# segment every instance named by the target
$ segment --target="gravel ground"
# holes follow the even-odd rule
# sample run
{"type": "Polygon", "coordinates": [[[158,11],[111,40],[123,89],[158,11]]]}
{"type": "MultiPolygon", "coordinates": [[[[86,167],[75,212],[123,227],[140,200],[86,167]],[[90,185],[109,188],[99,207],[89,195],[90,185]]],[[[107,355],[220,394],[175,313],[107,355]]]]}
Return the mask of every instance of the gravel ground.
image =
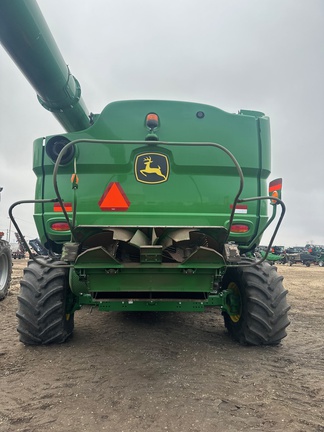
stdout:
{"type": "Polygon", "coordinates": [[[76,313],[74,336],[66,344],[40,347],[25,346],[18,341],[16,313],[19,282],[27,260],[18,260],[14,262],[12,285],[8,297],[0,303],[2,326],[0,334],[0,432],[30,432],[53,431],[174,432],[289,431],[299,432],[324,431],[324,364],[323,351],[324,319],[323,314],[324,292],[324,269],[317,266],[278,266],[278,272],[284,276],[284,285],[289,291],[288,301],[291,305],[289,334],[278,347],[243,347],[231,340],[225,330],[220,312],[213,309],[202,314],[184,313],[105,313],[85,308],[76,313]]]}

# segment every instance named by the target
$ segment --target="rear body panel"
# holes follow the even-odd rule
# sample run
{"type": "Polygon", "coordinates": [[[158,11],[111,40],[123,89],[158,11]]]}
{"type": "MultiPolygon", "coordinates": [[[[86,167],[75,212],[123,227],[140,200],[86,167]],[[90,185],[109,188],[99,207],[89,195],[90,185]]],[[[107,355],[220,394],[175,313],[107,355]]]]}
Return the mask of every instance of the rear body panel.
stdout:
{"type": "MultiPolygon", "coordinates": [[[[270,142],[268,118],[259,113],[230,114],[210,106],[192,103],[163,101],[127,101],[108,104],[93,126],[84,131],[64,134],[70,141],[83,139],[111,140],[115,143],[96,143],[80,142],[75,146],[76,166],[79,182],[77,192],[72,191],[70,178],[74,170],[73,161],[59,169],[58,186],[65,202],[73,202],[75,193],[77,201],[76,226],[136,226],[145,227],[168,226],[222,226],[227,227],[232,204],[240,183],[236,168],[230,158],[218,148],[205,146],[179,146],[174,143],[216,143],[225,147],[234,155],[242,169],[245,181],[242,198],[266,195],[267,185],[266,180],[270,172],[270,142]],[[129,202],[129,207],[120,211],[112,209],[108,211],[99,207],[108,185],[117,182],[129,202]],[[144,141],[149,132],[145,122],[146,115],[153,112],[159,115],[159,125],[155,132],[159,141],[144,141]],[[139,141],[139,144],[129,144],[128,141],[139,141]],[[198,118],[197,113],[203,113],[203,118],[198,118]],[[148,166],[152,172],[146,172],[148,166]]],[[[267,203],[252,202],[237,211],[235,222],[249,225],[248,233],[231,235],[231,239],[240,244],[247,244],[267,221],[267,203]]],[[[53,179],[53,162],[48,156],[41,140],[35,140],[34,170],[37,176],[36,198],[54,198],[53,179]]],[[[56,232],[51,229],[51,224],[60,219],[52,204],[36,205],[35,218],[41,239],[45,243],[49,240],[60,243],[69,240],[69,233],[56,232]]]]}

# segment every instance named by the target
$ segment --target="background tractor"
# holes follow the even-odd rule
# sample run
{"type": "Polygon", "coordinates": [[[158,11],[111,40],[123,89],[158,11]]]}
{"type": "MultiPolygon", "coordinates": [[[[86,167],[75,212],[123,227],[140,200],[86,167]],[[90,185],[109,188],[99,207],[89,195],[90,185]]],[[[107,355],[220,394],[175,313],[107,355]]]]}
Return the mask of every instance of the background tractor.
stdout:
{"type": "Polygon", "coordinates": [[[283,252],[283,247],[273,246],[270,251],[269,253],[268,251],[268,247],[266,246],[258,246],[255,250],[255,256],[260,258],[261,257],[263,258],[272,265],[276,263],[284,263],[285,261],[285,256],[283,252]]]}
{"type": "Polygon", "coordinates": [[[128,100],[109,103],[100,114],[90,114],[81,96],[81,87],[64,60],[35,0],[2,0],[0,4],[0,41],[33,87],[42,106],[53,114],[67,132],[63,134],[51,134],[34,141],[33,169],[36,176],[36,199],[18,201],[11,206],[9,213],[19,235],[24,238],[14,218],[14,207],[28,203],[35,203],[34,217],[40,241],[49,253],[45,256],[34,256],[25,270],[18,299],[18,331],[24,344],[63,343],[73,332],[75,312],[85,304],[101,311],[155,311],[202,312],[208,306],[221,310],[228,332],[241,344],[276,345],[285,337],[288,324],[286,291],[276,270],[262,259],[249,258],[268,227],[276,217],[278,207],[282,210],[274,228],[268,252],[286,210],[281,199],[281,178],[267,183],[271,166],[269,118],[260,111],[241,110],[236,115],[202,103],[161,100],[128,100]],[[273,212],[268,217],[269,203],[273,212]]]}

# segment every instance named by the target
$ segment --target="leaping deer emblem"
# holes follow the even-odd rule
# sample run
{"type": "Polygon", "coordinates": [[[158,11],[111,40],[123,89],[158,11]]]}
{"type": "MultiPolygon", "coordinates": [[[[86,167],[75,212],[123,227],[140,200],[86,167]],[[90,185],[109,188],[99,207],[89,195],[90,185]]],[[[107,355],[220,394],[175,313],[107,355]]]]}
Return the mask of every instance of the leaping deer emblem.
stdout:
{"type": "Polygon", "coordinates": [[[161,168],[159,165],[156,167],[151,167],[151,164],[153,161],[150,156],[143,159],[143,160],[145,167],[145,169],[140,170],[140,173],[146,177],[147,177],[147,174],[151,174],[153,173],[157,175],[166,179],[166,176],[161,172],[161,168]]]}

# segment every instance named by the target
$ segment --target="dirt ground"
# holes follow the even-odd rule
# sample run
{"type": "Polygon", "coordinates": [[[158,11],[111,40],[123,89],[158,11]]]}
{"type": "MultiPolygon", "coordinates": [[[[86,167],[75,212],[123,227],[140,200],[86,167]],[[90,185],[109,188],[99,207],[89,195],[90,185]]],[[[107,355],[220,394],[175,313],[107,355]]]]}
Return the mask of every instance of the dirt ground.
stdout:
{"type": "Polygon", "coordinates": [[[323,314],[324,294],[324,269],[317,266],[278,266],[278,270],[284,277],[284,285],[288,289],[291,308],[288,335],[279,347],[243,347],[231,340],[225,330],[220,312],[214,309],[202,314],[182,313],[152,313],[148,314],[104,313],[86,308],[76,313],[74,335],[66,344],[41,347],[28,347],[19,342],[16,327],[17,296],[25,260],[14,261],[12,287],[7,298],[0,303],[1,325],[0,338],[0,432],[29,432],[58,431],[171,432],[294,431],[299,432],[324,431],[324,318],[323,314]]]}

